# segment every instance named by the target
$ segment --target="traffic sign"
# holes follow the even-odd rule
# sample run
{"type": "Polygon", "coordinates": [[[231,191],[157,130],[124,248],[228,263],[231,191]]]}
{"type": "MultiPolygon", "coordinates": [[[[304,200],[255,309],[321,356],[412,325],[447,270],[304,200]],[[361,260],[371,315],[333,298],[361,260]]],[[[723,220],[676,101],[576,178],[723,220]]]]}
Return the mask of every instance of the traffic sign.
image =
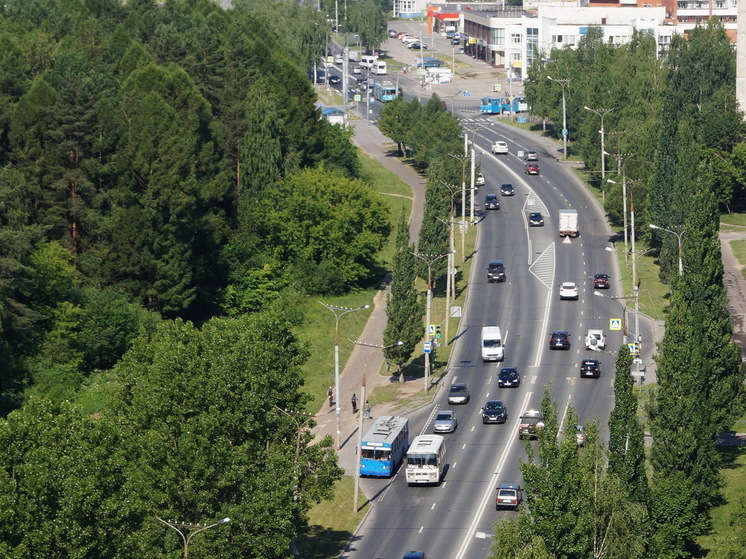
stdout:
{"type": "Polygon", "coordinates": [[[326,63],[333,64],[334,62],[334,56],[327,56],[326,61],[328,62],[326,63]]]}
{"type": "Polygon", "coordinates": [[[354,101],[356,102],[360,102],[361,100],[362,99],[360,94],[355,94],[353,98],[354,101]]]}
{"type": "Polygon", "coordinates": [[[429,336],[433,336],[435,335],[435,331],[436,329],[435,324],[431,324],[429,325],[428,326],[428,334],[429,336]]]}
{"type": "Polygon", "coordinates": [[[615,318],[611,318],[613,319],[610,319],[610,324],[609,328],[613,331],[617,331],[622,330],[622,319],[615,318]]]}
{"type": "Polygon", "coordinates": [[[640,352],[638,352],[638,348],[636,343],[628,343],[627,345],[629,349],[630,354],[632,355],[636,355],[640,352]]]}
{"type": "Polygon", "coordinates": [[[424,353],[431,353],[432,346],[431,342],[425,342],[424,345],[424,353]]]}
{"type": "Polygon", "coordinates": [[[493,84],[493,92],[500,92],[502,89],[502,85],[500,84],[493,84]]]}

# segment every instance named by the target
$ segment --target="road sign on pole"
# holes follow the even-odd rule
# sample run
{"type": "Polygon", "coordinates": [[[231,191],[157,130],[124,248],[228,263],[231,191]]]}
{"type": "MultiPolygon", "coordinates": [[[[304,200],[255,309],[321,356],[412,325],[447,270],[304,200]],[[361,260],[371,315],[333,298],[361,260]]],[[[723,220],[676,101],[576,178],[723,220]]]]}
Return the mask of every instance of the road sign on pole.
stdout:
{"type": "Polygon", "coordinates": [[[622,319],[615,318],[611,318],[613,319],[610,319],[610,330],[615,331],[616,331],[622,330],[622,319]]]}
{"type": "Polygon", "coordinates": [[[431,353],[432,346],[431,342],[425,342],[424,345],[424,353],[428,354],[431,353]]]}
{"type": "Polygon", "coordinates": [[[434,336],[435,334],[436,327],[435,324],[432,324],[428,325],[428,335],[430,336],[434,336]]]}

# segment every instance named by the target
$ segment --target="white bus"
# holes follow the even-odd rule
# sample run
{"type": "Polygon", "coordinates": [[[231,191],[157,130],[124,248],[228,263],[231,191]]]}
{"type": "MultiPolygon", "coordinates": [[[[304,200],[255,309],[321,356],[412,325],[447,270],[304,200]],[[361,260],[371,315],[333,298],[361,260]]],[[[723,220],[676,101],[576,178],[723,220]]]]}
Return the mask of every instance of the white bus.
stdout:
{"type": "Polygon", "coordinates": [[[387,63],[383,61],[377,61],[370,67],[371,73],[378,75],[387,75],[387,63]]]}
{"type": "Polygon", "coordinates": [[[417,436],[412,442],[407,453],[406,462],[406,480],[409,485],[420,484],[439,484],[445,468],[445,456],[446,450],[443,436],[432,434],[417,436]]]}

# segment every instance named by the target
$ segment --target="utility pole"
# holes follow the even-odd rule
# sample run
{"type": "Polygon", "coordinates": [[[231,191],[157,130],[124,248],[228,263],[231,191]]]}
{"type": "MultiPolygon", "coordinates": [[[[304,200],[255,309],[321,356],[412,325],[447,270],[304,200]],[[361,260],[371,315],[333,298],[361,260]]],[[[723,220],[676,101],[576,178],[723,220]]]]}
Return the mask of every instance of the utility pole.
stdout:
{"type": "Polygon", "coordinates": [[[549,80],[560,84],[562,89],[562,99],[563,121],[562,138],[563,136],[563,159],[566,160],[568,155],[567,150],[567,139],[568,135],[567,124],[566,101],[566,96],[565,89],[567,85],[571,80],[570,78],[562,79],[555,79],[551,77],[547,76],[549,80]]]}

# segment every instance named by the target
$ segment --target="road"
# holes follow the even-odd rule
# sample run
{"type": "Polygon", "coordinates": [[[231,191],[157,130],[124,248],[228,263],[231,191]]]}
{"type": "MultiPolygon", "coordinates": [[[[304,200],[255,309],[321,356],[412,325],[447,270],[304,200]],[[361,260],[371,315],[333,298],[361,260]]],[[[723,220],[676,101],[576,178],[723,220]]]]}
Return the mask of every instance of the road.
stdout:
{"type": "MultiPolygon", "coordinates": [[[[372,497],[373,507],[342,557],[361,559],[395,559],[411,549],[425,550],[430,557],[454,559],[488,557],[494,522],[497,518],[515,516],[513,512],[494,511],[495,486],[500,482],[522,482],[519,465],[525,458],[525,445],[516,438],[518,417],[523,409],[538,406],[545,387],[549,387],[564,427],[574,436],[574,427],[563,424],[568,407],[573,406],[584,424],[597,419],[604,434],[613,399],[614,356],[609,353],[585,351],[583,340],[586,328],[604,328],[609,351],[622,345],[622,332],[609,332],[608,319],[622,317],[621,302],[593,295],[592,275],[604,271],[618,280],[615,257],[607,249],[610,235],[602,213],[564,163],[531,142],[531,134],[482,119],[473,119],[464,130],[474,142],[486,183],[477,196],[478,202],[488,193],[498,193],[502,182],[512,182],[517,195],[501,198],[501,210],[478,211],[478,237],[464,317],[444,383],[467,382],[472,396],[468,405],[448,406],[442,389],[434,407],[453,409],[459,417],[458,431],[446,436],[448,469],[442,484],[436,487],[408,487],[401,472],[391,480],[363,479],[363,492],[372,497]],[[500,325],[505,339],[507,357],[503,363],[482,363],[480,353],[480,330],[483,325],[500,325]],[[564,243],[557,234],[557,215],[560,208],[576,208],[580,215],[581,237],[564,243]],[[509,417],[505,425],[482,425],[479,409],[487,399],[501,399],[508,405],[509,417]],[[523,376],[520,388],[497,389],[496,376],[501,366],[517,366],[523,376]],[[586,356],[602,360],[602,377],[596,380],[578,378],[579,361],[586,356]],[[572,335],[571,351],[549,351],[547,341],[552,329],[568,330],[572,335]],[[539,150],[541,176],[524,175],[524,162],[516,156],[519,150],[539,150]],[[487,284],[486,263],[493,259],[505,260],[508,279],[505,283],[487,284]],[[580,285],[579,301],[558,301],[559,283],[572,280],[580,285]],[[496,139],[505,139],[510,147],[510,155],[493,156],[488,147],[496,139]],[[546,226],[528,228],[528,211],[542,211],[546,226]]],[[[434,409],[430,406],[409,415],[413,435],[431,431],[429,420],[434,409]]],[[[620,286],[615,280],[605,296],[619,296],[620,286]]]]}

